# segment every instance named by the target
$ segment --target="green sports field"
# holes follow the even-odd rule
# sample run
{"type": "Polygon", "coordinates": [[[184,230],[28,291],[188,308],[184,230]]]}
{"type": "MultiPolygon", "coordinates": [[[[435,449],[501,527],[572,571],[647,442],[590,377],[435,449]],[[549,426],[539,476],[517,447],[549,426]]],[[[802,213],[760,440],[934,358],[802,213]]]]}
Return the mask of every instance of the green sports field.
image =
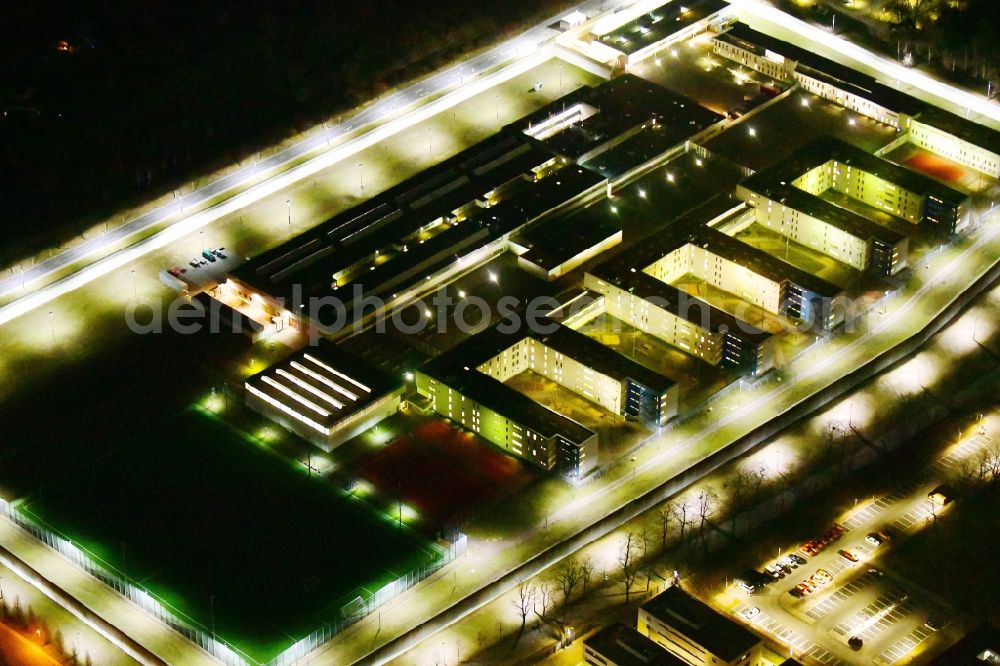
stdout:
{"type": "Polygon", "coordinates": [[[210,631],[213,617],[217,636],[256,661],[265,662],[325,623],[341,619],[340,608],[359,595],[363,597],[416,568],[434,563],[440,556],[437,548],[321,480],[305,476],[275,456],[246,442],[242,433],[194,408],[169,421],[168,426],[146,433],[35,493],[20,507],[114,567],[210,631]]]}

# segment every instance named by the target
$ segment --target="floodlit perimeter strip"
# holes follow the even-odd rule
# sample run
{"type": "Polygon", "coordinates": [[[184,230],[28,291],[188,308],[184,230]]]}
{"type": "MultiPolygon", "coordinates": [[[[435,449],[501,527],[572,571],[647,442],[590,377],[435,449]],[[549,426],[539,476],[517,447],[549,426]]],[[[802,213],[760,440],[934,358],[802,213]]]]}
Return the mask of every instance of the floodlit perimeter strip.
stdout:
{"type": "Polygon", "coordinates": [[[860,46],[792,16],[759,0],[729,0],[740,12],[746,12],[795,32],[804,39],[819,43],[832,49],[839,53],[876,70],[884,76],[889,76],[939,98],[943,102],[958,106],[968,111],[973,111],[991,120],[1000,122],[1000,108],[981,95],[963,90],[938,80],[918,70],[905,67],[894,61],[876,54],[860,46]]]}

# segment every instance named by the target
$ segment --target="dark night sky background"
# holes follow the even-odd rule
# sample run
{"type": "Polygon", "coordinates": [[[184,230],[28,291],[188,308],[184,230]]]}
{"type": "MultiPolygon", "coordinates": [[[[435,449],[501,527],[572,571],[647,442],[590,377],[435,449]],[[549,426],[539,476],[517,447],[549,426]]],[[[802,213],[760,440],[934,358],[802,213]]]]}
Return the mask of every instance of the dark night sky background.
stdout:
{"type": "Polygon", "coordinates": [[[6,240],[0,248],[0,261],[49,244],[59,232],[71,236],[111,210],[167,191],[192,175],[224,165],[366,99],[394,83],[434,69],[465,50],[513,33],[572,3],[565,0],[438,0],[429,3],[416,0],[211,0],[187,3],[163,0],[121,0],[115,1],[31,0],[0,5],[0,119],[0,232],[6,240]],[[59,51],[60,40],[66,40],[69,51],[59,51]]]}

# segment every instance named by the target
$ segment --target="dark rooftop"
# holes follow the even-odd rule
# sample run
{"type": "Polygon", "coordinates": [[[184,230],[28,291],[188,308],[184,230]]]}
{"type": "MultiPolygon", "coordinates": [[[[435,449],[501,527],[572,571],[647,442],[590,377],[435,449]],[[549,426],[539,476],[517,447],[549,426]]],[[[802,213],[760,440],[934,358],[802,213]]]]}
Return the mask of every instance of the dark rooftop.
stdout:
{"type": "Polygon", "coordinates": [[[302,285],[304,294],[329,292],[335,274],[443,217],[504,184],[518,179],[552,159],[553,155],[525,137],[498,134],[338,215],[248,262],[233,272],[233,277],[272,295],[290,297],[293,283],[302,285]]]}
{"type": "Polygon", "coordinates": [[[529,333],[534,339],[558,352],[583,363],[596,372],[620,381],[631,379],[658,393],[662,394],[675,384],[673,380],[650,369],[617,352],[584,334],[558,323],[553,333],[529,333]]]}
{"type": "Polygon", "coordinates": [[[705,604],[674,585],[641,606],[649,614],[724,660],[730,661],[740,657],[762,641],[760,637],[732,620],[718,613],[705,604]]]}
{"type": "Polygon", "coordinates": [[[604,280],[614,275],[622,275],[634,269],[640,272],[673,251],[691,243],[710,248],[713,252],[725,258],[744,265],[777,283],[786,280],[821,296],[833,297],[840,293],[841,289],[817,276],[802,270],[767,253],[730,237],[706,224],[737,206],[739,202],[729,195],[717,195],[699,206],[684,213],[665,225],[663,229],[647,237],[640,243],[621,253],[610,262],[598,269],[604,280]]]}
{"type": "Polygon", "coordinates": [[[583,644],[616,666],[685,666],[686,662],[682,661],[636,630],[621,623],[617,623],[604,628],[595,634],[585,639],[583,644]]]}
{"type": "Polygon", "coordinates": [[[992,624],[982,624],[964,637],[936,658],[930,662],[934,666],[987,666],[1000,663],[1000,628],[992,624]]]}
{"type": "Polygon", "coordinates": [[[697,22],[728,7],[728,3],[723,0],[688,0],[682,4],[669,3],[637,18],[611,32],[600,37],[601,42],[623,53],[632,54],[663,40],[697,22]]]}
{"type": "Polygon", "coordinates": [[[599,269],[592,273],[600,278],[645,300],[656,306],[697,326],[718,334],[733,332],[743,339],[759,343],[769,338],[771,334],[672,285],[657,279],[641,271],[606,274],[599,269]]]}
{"type": "Polygon", "coordinates": [[[593,88],[579,89],[566,95],[536,112],[508,126],[506,130],[520,133],[575,104],[581,102],[597,109],[597,113],[545,139],[541,143],[554,152],[575,159],[619,136],[654,120],[665,127],[666,135],[661,141],[674,145],[720,121],[723,117],[701,106],[694,100],[664,87],[631,74],[625,74],[593,88]]]}
{"type": "Polygon", "coordinates": [[[494,378],[479,371],[478,366],[515,344],[524,337],[524,333],[504,333],[495,326],[469,338],[447,352],[424,365],[421,372],[442,382],[482,405],[500,414],[506,415],[548,438],[558,434],[575,443],[581,443],[592,437],[595,433],[573,420],[543,406],[516,390],[494,378]]]}
{"type": "Polygon", "coordinates": [[[426,364],[422,371],[499,413],[506,414],[546,436],[558,433],[576,442],[582,442],[594,433],[574,421],[542,406],[501,382],[477,370],[479,366],[529,336],[543,344],[574,359],[582,361],[597,372],[619,380],[630,378],[655,391],[664,392],[676,383],[672,380],[635,362],[581,333],[547,319],[543,324],[555,326],[552,332],[543,333],[529,330],[527,326],[512,332],[502,330],[500,326],[491,327],[469,338],[426,364]]]}
{"type": "Polygon", "coordinates": [[[916,116],[918,121],[946,132],[966,141],[1000,155],[1000,133],[992,129],[940,108],[929,105],[916,116]]]}
{"type": "Polygon", "coordinates": [[[768,178],[758,179],[755,174],[741,184],[748,189],[791,208],[823,221],[851,235],[866,241],[873,239],[892,245],[899,243],[904,239],[904,235],[850,210],[836,205],[789,184],[772,183],[768,178]]]}
{"type": "Polygon", "coordinates": [[[755,182],[768,181],[773,184],[790,183],[808,171],[832,160],[866,171],[919,195],[933,195],[942,200],[958,203],[964,200],[967,196],[927,176],[884,159],[831,136],[824,136],[800,148],[787,158],[753,176],[755,182]]]}
{"type": "Polygon", "coordinates": [[[760,275],[777,282],[786,280],[820,296],[832,298],[842,292],[841,288],[812,273],[803,270],[768,253],[729,236],[712,227],[702,226],[692,242],[725,258],[743,265],[760,275]]]}
{"type": "Polygon", "coordinates": [[[557,267],[581,253],[606,240],[622,230],[622,225],[616,221],[603,217],[598,219],[596,223],[581,226],[573,223],[579,219],[573,215],[550,218],[529,226],[512,237],[511,242],[529,249],[520,257],[547,270],[557,267]]]}

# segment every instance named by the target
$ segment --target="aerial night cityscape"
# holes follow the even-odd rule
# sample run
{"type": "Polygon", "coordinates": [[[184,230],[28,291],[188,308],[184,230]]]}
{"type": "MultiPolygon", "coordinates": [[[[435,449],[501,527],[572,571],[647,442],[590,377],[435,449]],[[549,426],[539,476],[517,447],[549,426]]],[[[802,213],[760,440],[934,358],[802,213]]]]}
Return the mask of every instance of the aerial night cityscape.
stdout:
{"type": "Polygon", "coordinates": [[[0,578],[0,666],[287,666],[308,665],[879,666],[1000,664],[1000,99],[1000,3],[996,0],[368,0],[189,3],[34,0],[0,8],[0,578]]]}

